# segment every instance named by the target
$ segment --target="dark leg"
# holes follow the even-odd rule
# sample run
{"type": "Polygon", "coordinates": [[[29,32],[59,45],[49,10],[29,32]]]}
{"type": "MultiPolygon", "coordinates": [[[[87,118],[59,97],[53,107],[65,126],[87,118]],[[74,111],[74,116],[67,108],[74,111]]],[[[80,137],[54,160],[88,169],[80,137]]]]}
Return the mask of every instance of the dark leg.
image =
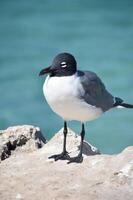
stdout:
{"type": "Polygon", "coordinates": [[[63,132],[64,136],[63,146],[63,150],[61,154],[58,154],[50,156],[49,159],[50,159],[52,158],[56,161],[60,159],[61,160],[68,160],[70,158],[67,151],[66,150],[66,139],[68,130],[67,129],[67,123],[68,122],[64,121],[64,128],[63,132]]]}
{"type": "Polygon", "coordinates": [[[63,132],[64,136],[63,147],[63,152],[64,154],[67,153],[66,148],[66,139],[68,130],[67,129],[67,123],[68,122],[64,121],[64,128],[63,132]]]}
{"type": "Polygon", "coordinates": [[[81,137],[80,151],[78,155],[78,156],[70,158],[68,164],[74,162],[81,163],[83,160],[82,152],[83,150],[83,142],[85,134],[85,132],[84,123],[82,123],[81,137]]]}

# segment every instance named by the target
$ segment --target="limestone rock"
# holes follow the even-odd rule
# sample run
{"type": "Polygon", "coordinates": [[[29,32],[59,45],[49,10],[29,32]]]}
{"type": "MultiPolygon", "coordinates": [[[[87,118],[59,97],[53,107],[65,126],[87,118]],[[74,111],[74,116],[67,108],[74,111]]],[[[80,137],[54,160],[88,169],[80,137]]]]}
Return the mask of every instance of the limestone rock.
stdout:
{"type": "MultiPolygon", "coordinates": [[[[86,200],[90,199],[91,200],[129,200],[133,199],[133,147],[128,147],[120,153],[116,155],[106,155],[102,154],[94,155],[90,155],[90,152],[88,148],[84,153],[84,158],[83,162],[79,164],[75,163],[67,164],[67,160],[60,160],[56,162],[52,159],[48,159],[49,156],[53,154],[58,153],[62,151],[62,143],[63,139],[62,130],[61,130],[47,143],[41,148],[36,151],[30,151],[30,153],[26,151],[17,151],[11,156],[7,159],[3,160],[0,164],[0,200],[15,200],[13,199],[31,200],[82,200],[80,199],[86,200]]],[[[69,131],[67,143],[67,147],[70,155],[78,154],[78,147],[80,142],[80,138],[74,134],[70,129],[69,131]]],[[[24,147],[24,144],[20,149],[24,147]]]]}
{"type": "MultiPolygon", "coordinates": [[[[63,127],[59,132],[55,134],[53,138],[47,143],[44,149],[44,151],[50,154],[57,154],[61,152],[62,151],[63,141],[63,127]]],[[[66,146],[67,144],[67,150],[70,154],[70,156],[74,156],[78,153],[80,146],[81,137],[75,133],[70,129],[68,127],[67,141],[66,146]]],[[[84,141],[83,146],[83,155],[86,156],[95,155],[100,154],[100,150],[99,150],[95,147],[86,141],[84,141]]]]}
{"type": "Polygon", "coordinates": [[[37,127],[32,126],[28,125],[25,125],[21,126],[17,126],[9,127],[9,128],[5,130],[1,130],[0,133],[0,159],[3,160],[9,157],[11,154],[13,150],[18,150],[17,147],[22,147],[18,149],[21,150],[29,151],[37,149],[42,147],[46,142],[46,140],[42,134],[39,128],[37,127]]]}

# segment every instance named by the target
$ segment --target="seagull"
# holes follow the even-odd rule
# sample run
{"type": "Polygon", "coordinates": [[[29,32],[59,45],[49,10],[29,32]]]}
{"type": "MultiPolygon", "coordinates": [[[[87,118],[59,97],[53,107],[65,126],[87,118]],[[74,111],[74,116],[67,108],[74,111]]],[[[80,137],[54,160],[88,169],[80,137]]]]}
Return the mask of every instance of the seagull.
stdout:
{"type": "Polygon", "coordinates": [[[83,157],[82,153],[83,149],[83,144],[85,133],[85,122],[93,120],[101,116],[105,112],[113,108],[122,107],[129,108],[133,108],[133,105],[125,103],[121,98],[115,97],[107,91],[107,90],[101,79],[94,72],[88,71],[83,71],[77,70],[77,63],[74,56],[69,53],[59,53],[53,60],[51,66],[48,67],[41,70],[39,74],[40,75],[48,74],[45,81],[43,85],[43,92],[47,102],[53,111],[63,119],[64,123],[63,135],[64,135],[63,145],[63,149],[62,153],[48,157],[54,159],[55,161],[60,160],[68,160],[68,163],[77,162],[75,163],[80,163],[83,161],[83,157]],[[75,120],[81,122],[81,138],[80,149],[78,155],[74,157],[70,157],[66,149],[66,142],[68,129],[67,126],[67,121],[75,120]]]}

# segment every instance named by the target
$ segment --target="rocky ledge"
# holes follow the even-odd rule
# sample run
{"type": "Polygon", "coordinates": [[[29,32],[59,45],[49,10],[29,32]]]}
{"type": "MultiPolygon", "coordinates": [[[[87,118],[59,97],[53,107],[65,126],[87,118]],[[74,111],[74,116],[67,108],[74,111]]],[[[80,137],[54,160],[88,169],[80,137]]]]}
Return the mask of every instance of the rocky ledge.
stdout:
{"type": "Polygon", "coordinates": [[[4,130],[0,130],[0,160],[3,160],[7,158],[13,153],[14,153],[14,150],[27,151],[32,151],[36,149],[41,148],[46,142],[46,140],[40,130],[39,127],[36,127],[28,125],[22,125],[24,126],[19,126],[9,127],[8,129],[4,130]],[[22,148],[17,148],[17,147],[21,147],[22,148]]]}
{"type": "MultiPolygon", "coordinates": [[[[133,197],[133,147],[128,147],[119,154],[115,155],[106,155],[100,154],[99,150],[88,143],[84,141],[84,161],[80,164],[75,163],[67,164],[67,160],[61,161],[56,161],[48,159],[49,155],[61,152],[63,137],[61,129],[48,143],[38,127],[24,125],[26,126],[19,126],[11,127],[6,130],[0,132],[0,156],[1,160],[0,167],[0,200],[12,200],[16,199],[33,200],[75,200],[73,199],[79,200],[83,199],[86,200],[90,199],[91,200],[131,200],[133,197]]],[[[69,150],[71,156],[77,154],[80,142],[80,137],[75,134],[74,132],[69,129],[67,144],[68,152],[69,150]]]]}

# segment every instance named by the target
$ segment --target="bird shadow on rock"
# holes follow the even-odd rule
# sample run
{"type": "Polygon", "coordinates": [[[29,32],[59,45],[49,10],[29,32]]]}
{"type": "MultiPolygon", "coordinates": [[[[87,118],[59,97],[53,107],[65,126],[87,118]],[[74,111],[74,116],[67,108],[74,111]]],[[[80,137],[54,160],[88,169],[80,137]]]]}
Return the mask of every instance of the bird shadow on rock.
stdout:
{"type": "MultiPolygon", "coordinates": [[[[88,143],[89,142],[84,141],[83,144],[83,154],[87,156],[96,155],[100,155],[101,154],[100,150],[88,143]]],[[[80,149],[80,144],[78,147],[79,151],[80,149]]]]}

